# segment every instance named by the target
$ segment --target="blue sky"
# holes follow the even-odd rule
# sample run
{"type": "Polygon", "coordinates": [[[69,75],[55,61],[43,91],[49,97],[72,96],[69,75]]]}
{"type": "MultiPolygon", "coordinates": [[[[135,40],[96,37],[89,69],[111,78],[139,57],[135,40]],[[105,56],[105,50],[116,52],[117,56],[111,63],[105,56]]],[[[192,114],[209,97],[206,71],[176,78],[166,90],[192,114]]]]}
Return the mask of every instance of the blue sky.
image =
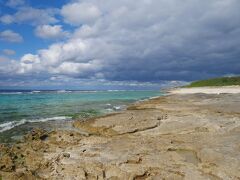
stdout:
{"type": "Polygon", "coordinates": [[[44,0],[0,0],[0,88],[41,89],[150,89],[158,89],[163,86],[172,86],[195,80],[221,76],[240,75],[240,0],[214,0],[210,1],[194,0],[187,0],[183,2],[176,0],[141,0],[137,1],[131,0],[107,0],[74,0],[70,1],[44,0]]]}
{"type": "MultiPolygon", "coordinates": [[[[46,47],[51,44],[54,40],[48,40],[37,37],[36,36],[34,32],[34,28],[35,26],[30,22],[17,22],[15,23],[9,23],[11,24],[1,23],[0,26],[0,31],[5,31],[3,30],[9,29],[19,34],[24,38],[23,42],[19,43],[13,43],[5,41],[6,42],[1,42],[0,47],[0,49],[14,49],[17,53],[11,57],[13,57],[17,59],[20,59],[24,54],[29,53],[36,53],[38,49],[41,49],[46,47]]],[[[8,2],[14,2],[16,1],[11,1],[1,0],[0,3],[1,7],[0,11],[1,15],[9,14],[13,14],[17,12],[20,8],[25,7],[29,7],[38,9],[55,8],[61,8],[66,1],[62,0],[60,1],[54,0],[52,1],[46,0],[36,1],[38,0],[28,1],[18,1],[23,3],[20,5],[12,6],[8,5],[8,2]]],[[[65,24],[65,28],[71,29],[71,27],[66,24],[60,22],[62,21],[60,20],[59,19],[60,24],[65,24]]]]}

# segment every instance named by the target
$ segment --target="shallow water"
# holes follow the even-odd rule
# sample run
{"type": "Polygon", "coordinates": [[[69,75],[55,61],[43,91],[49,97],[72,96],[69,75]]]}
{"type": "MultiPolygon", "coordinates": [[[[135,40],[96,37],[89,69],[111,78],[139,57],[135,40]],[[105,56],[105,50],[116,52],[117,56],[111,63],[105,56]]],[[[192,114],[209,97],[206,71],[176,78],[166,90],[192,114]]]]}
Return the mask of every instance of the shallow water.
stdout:
{"type": "Polygon", "coordinates": [[[92,117],[121,110],[131,103],[152,97],[162,95],[161,91],[0,91],[0,142],[7,142],[13,139],[35,127],[47,128],[48,129],[60,127],[63,123],[77,119],[92,117]]]}

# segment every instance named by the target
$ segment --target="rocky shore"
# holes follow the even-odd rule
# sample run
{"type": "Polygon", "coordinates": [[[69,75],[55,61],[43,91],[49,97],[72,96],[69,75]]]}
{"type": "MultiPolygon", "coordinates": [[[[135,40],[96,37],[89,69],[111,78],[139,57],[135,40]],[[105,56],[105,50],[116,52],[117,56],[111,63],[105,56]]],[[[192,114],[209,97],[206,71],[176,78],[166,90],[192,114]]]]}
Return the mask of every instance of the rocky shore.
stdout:
{"type": "Polygon", "coordinates": [[[0,145],[0,179],[119,179],[204,179],[240,179],[240,94],[204,94],[200,93],[196,94],[179,94],[175,93],[132,105],[125,111],[83,121],[75,121],[73,125],[76,130],[68,131],[62,131],[46,132],[42,130],[35,130],[25,136],[24,141],[15,144],[11,146],[4,145],[0,145]]]}

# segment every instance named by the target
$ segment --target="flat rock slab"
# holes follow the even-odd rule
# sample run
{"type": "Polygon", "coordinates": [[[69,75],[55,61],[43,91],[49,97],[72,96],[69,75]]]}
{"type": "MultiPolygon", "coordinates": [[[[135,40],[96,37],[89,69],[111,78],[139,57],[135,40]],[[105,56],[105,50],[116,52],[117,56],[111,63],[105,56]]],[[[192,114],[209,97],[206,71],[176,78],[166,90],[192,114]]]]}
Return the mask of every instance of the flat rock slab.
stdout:
{"type": "Polygon", "coordinates": [[[170,95],[135,104],[131,106],[125,111],[83,121],[75,121],[73,126],[81,131],[59,131],[48,133],[48,138],[30,138],[30,140],[17,144],[10,148],[1,145],[0,162],[0,175],[5,179],[150,179],[240,179],[240,98],[239,94],[201,94],[181,95],[170,95]]]}

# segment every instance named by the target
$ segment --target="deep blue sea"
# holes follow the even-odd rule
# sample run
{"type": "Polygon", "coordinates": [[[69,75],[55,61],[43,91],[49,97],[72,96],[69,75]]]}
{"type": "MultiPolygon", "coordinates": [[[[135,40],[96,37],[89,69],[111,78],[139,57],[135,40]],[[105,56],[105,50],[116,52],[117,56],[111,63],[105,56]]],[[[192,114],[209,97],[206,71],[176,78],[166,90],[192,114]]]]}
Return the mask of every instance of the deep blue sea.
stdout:
{"type": "Polygon", "coordinates": [[[104,114],[122,110],[128,105],[134,102],[157,96],[161,96],[163,93],[159,91],[12,91],[0,90],[0,142],[8,142],[17,139],[22,135],[33,128],[44,128],[48,129],[55,128],[64,128],[68,127],[68,123],[75,119],[82,119],[102,115],[104,114]]]}

